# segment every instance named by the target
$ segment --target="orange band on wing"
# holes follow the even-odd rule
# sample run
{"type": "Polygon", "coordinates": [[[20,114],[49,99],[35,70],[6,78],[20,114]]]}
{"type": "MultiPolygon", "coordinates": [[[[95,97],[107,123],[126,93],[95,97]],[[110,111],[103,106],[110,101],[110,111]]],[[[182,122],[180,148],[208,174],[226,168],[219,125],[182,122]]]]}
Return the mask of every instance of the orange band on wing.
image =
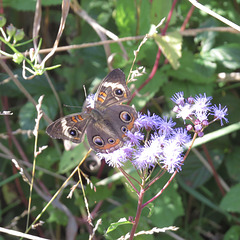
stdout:
{"type": "Polygon", "coordinates": [[[100,92],[99,96],[100,95],[104,97],[104,98],[108,95],[104,92],[100,92]]]}
{"type": "Polygon", "coordinates": [[[99,96],[97,100],[101,102],[104,102],[105,99],[103,99],[100,97],[99,96]]]}
{"type": "Polygon", "coordinates": [[[81,122],[83,119],[81,115],[77,115],[77,117],[81,122]]]}
{"type": "Polygon", "coordinates": [[[131,131],[134,126],[135,119],[132,115],[132,120],[127,126],[128,130],[131,131]]]}
{"type": "Polygon", "coordinates": [[[115,143],[113,144],[106,143],[108,144],[106,144],[102,147],[98,146],[97,148],[99,149],[108,150],[112,148],[113,148],[121,143],[120,140],[121,139],[116,139],[115,143]]]}
{"type": "Polygon", "coordinates": [[[100,92],[97,100],[101,102],[104,102],[107,95],[105,92],[100,92]]]}
{"type": "Polygon", "coordinates": [[[72,120],[73,121],[76,123],[78,122],[74,116],[71,118],[72,120]]]}

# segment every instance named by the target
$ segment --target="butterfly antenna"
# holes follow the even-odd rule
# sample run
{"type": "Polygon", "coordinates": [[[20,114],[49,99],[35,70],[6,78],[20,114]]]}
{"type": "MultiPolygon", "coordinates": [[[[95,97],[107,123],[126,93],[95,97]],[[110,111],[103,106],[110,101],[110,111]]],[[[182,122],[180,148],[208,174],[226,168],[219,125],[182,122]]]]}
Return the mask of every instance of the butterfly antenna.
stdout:
{"type": "Polygon", "coordinates": [[[85,98],[87,98],[87,94],[85,85],[83,85],[84,92],[85,96],[85,98]]]}
{"type": "Polygon", "coordinates": [[[80,106],[75,106],[71,105],[63,104],[64,107],[75,108],[83,108],[80,106]]]}

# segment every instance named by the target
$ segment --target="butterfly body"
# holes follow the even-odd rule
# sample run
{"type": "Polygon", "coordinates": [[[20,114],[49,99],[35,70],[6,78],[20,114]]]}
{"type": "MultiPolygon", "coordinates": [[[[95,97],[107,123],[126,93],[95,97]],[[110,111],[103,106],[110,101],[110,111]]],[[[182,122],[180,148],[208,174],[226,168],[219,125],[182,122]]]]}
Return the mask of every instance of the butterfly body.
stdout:
{"type": "Polygon", "coordinates": [[[83,112],[69,115],[59,119],[49,125],[46,132],[53,138],[68,140],[77,143],[82,142],[86,132],[89,144],[95,151],[103,153],[109,153],[121,148],[127,139],[126,135],[127,131],[135,132],[136,130],[134,123],[138,116],[136,111],[133,107],[120,104],[130,99],[131,95],[126,83],[124,73],[119,69],[115,69],[105,77],[105,79],[101,82],[94,99],[94,107],[84,106],[88,104],[84,104],[83,112]]]}

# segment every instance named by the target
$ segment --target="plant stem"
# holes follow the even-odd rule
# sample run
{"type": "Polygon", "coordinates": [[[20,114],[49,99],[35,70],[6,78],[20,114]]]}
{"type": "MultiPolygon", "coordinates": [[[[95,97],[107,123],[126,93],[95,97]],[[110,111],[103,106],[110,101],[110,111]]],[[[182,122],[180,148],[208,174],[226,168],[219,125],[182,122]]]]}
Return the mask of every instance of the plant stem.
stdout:
{"type": "Polygon", "coordinates": [[[136,231],[140,218],[143,207],[142,208],[143,199],[145,191],[144,187],[142,185],[140,191],[139,195],[138,204],[137,211],[133,226],[131,231],[129,240],[132,240],[134,237],[134,235],[136,231]]]}

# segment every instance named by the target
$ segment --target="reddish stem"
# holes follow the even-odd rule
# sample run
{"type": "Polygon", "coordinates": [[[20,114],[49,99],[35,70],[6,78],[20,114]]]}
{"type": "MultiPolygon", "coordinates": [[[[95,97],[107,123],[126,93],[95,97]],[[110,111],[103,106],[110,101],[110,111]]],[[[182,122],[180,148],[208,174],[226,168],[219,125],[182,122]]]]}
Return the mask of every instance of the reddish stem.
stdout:
{"type": "MultiPolygon", "coordinates": [[[[143,208],[147,205],[152,202],[162,194],[163,192],[168,186],[171,182],[178,172],[178,168],[172,175],[168,181],[160,191],[152,198],[142,205],[142,209],[143,208]]],[[[188,149],[185,155],[184,156],[183,160],[181,164],[182,165],[186,159],[192,148],[194,142],[197,136],[197,134],[195,133],[192,140],[191,144],[188,149]]]]}
{"type": "Polygon", "coordinates": [[[145,191],[141,186],[141,189],[139,195],[138,204],[137,211],[133,226],[131,231],[129,240],[132,240],[134,237],[134,235],[136,231],[140,218],[143,207],[143,205],[142,204],[145,191]]]}
{"type": "Polygon", "coordinates": [[[213,172],[213,175],[216,182],[220,190],[222,195],[224,196],[225,194],[225,192],[221,184],[217,173],[215,168],[211,157],[205,144],[203,144],[202,147],[203,149],[209,164],[213,172]]]}
{"type": "MultiPolygon", "coordinates": [[[[131,98],[128,103],[129,104],[139,91],[143,88],[149,83],[156,73],[160,59],[161,53],[161,49],[159,48],[157,53],[154,65],[151,72],[149,76],[143,84],[133,93],[131,98]]],[[[173,13],[174,8],[177,2],[177,0],[174,0],[170,11],[167,18],[166,24],[163,30],[162,31],[162,35],[165,35],[170,21],[173,13]]]]}
{"type": "Polygon", "coordinates": [[[188,22],[189,22],[190,18],[191,17],[193,12],[195,8],[196,7],[192,5],[183,23],[180,29],[180,31],[184,31],[188,22]]]}

